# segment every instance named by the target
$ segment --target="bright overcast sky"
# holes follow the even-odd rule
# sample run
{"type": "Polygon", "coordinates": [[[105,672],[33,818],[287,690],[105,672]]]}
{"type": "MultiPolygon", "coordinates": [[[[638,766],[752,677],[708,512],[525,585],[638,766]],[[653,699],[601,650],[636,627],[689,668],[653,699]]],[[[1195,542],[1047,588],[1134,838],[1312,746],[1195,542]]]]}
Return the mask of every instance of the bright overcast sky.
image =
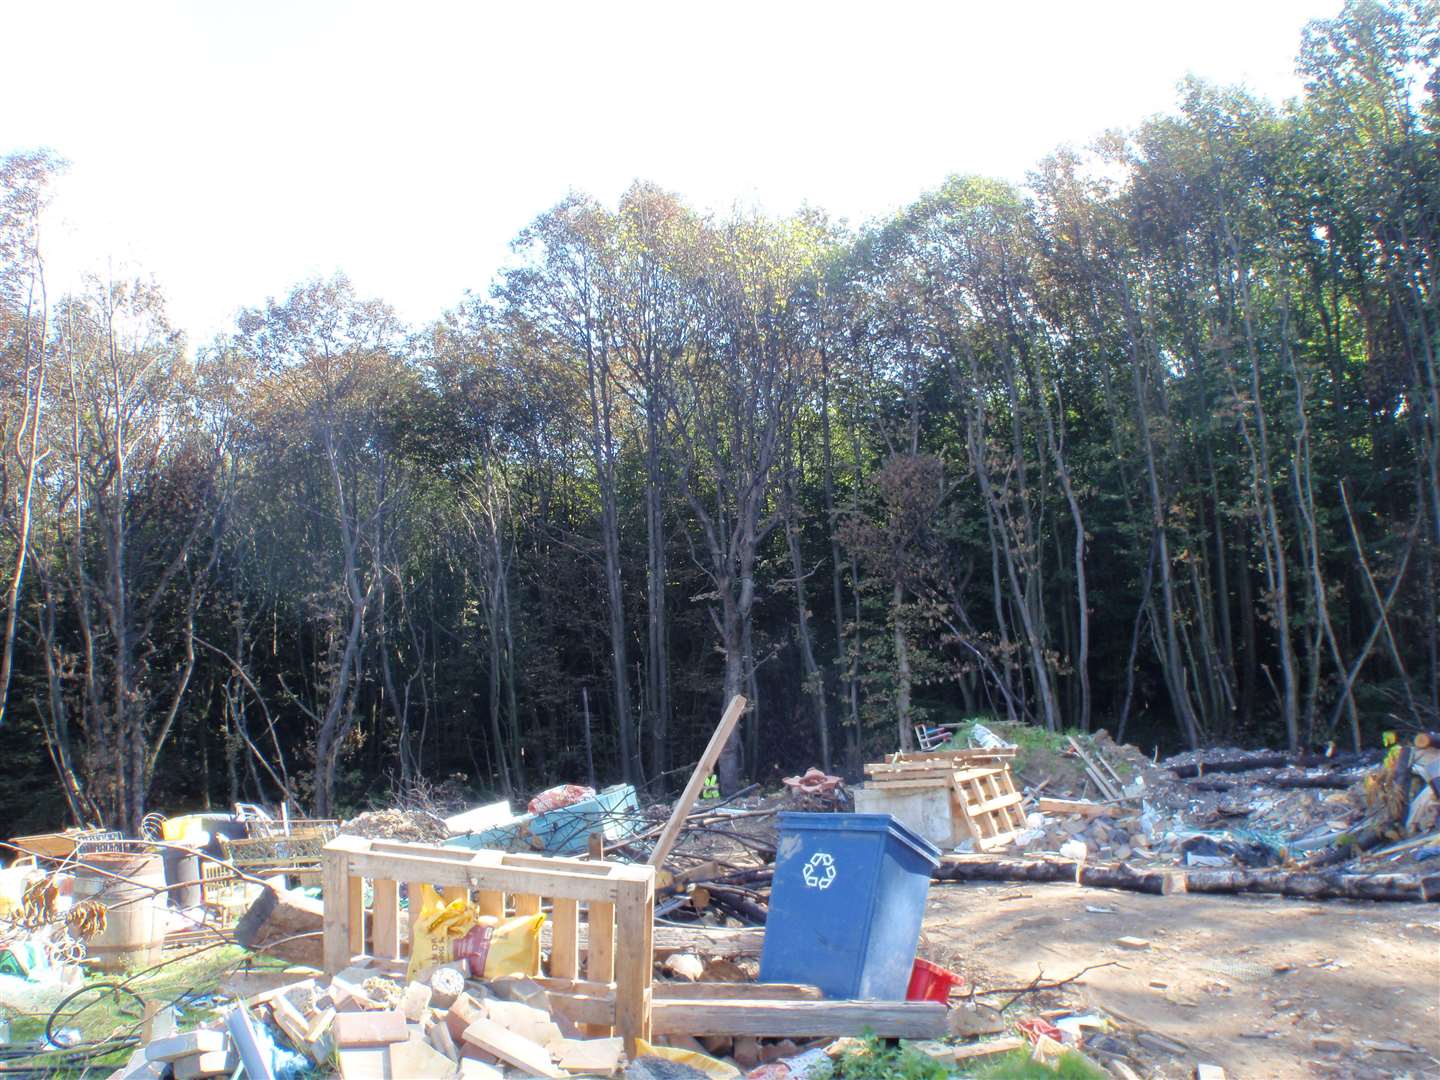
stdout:
{"type": "Polygon", "coordinates": [[[197,341],[228,325],[235,309],[283,294],[299,279],[344,270],[363,294],[384,297],[411,321],[430,319],[470,289],[484,292],[517,230],[573,187],[612,202],[635,177],[653,180],[701,207],[723,210],[737,202],[782,214],[807,201],[856,222],[896,209],[952,172],[976,172],[1019,180],[1044,153],[1170,108],[1183,75],[1244,84],[1278,101],[1299,89],[1292,67],[1305,21],[1335,15],[1341,0],[987,0],[983,2],[615,2],[219,0],[79,3],[50,0],[6,7],[6,53],[0,68],[0,153],[46,145],[71,162],[48,234],[57,274],[86,263],[154,273],[170,300],[171,317],[197,341]]]}

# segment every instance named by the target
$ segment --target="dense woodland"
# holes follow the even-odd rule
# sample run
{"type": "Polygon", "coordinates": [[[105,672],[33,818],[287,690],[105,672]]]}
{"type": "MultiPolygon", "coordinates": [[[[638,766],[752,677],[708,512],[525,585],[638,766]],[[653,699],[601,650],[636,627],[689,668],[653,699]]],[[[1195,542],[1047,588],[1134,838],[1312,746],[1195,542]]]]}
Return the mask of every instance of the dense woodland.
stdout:
{"type": "Polygon", "coordinates": [[[1174,113],[1041,161],[1023,185],[956,176],[889,219],[853,228],[822,213],[704,215],[660,188],[638,182],[613,206],[571,193],[518,235],[507,269],[427,326],[411,326],[337,276],[239,313],[232,331],[204,344],[184,341],[147,280],[97,280],[73,295],[46,288],[42,221],[60,161],[45,151],[0,157],[0,626],[0,818],[17,830],[78,820],[133,827],[146,811],[288,796],[321,816],[447,782],[473,793],[525,794],[556,780],[634,781],[658,796],[685,774],[731,693],[755,703],[719,768],[725,788],[813,764],[839,771],[910,740],[912,724],[978,715],[1110,732],[1148,744],[1375,745],[1383,729],[1433,726],[1440,713],[1440,281],[1440,20],[1435,3],[1351,0],[1337,19],[1310,24],[1298,56],[1306,92],[1283,106],[1193,80],[1181,85],[1174,113]]]}

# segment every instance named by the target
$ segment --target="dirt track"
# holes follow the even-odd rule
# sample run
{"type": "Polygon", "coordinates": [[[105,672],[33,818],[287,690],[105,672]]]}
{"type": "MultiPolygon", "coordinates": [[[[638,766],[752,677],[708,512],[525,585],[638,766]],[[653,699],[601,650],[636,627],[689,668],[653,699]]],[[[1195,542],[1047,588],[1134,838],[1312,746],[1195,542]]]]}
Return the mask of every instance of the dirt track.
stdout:
{"type": "Polygon", "coordinates": [[[1440,904],[1290,901],[1280,898],[1175,895],[1164,897],[1061,885],[936,885],[931,888],[921,953],[958,971],[980,987],[1027,985],[1042,967],[1048,981],[1068,976],[1089,965],[1115,960],[1116,966],[1090,971],[1079,983],[1040,997],[1038,1007],[1100,1008],[1120,1024],[1116,1039],[1132,1049],[1127,1061],[1143,1077],[1189,1078],[1198,1062],[1221,1065],[1229,1078],[1440,1077],[1440,904]],[[1172,1057],[1134,1042],[1141,1031],[1155,1032],[1189,1047],[1189,1054],[1172,1057]],[[1150,940],[1149,949],[1129,950],[1112,943],[1124,935],[1150,940]]]}

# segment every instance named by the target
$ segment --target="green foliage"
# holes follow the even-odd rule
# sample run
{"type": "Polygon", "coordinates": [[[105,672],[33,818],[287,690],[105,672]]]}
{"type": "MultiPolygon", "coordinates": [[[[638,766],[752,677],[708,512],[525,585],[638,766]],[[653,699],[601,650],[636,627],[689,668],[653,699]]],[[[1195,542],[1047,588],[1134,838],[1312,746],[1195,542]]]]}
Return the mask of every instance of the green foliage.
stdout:
{"type": "Polygon", "coordinates": [[[1019,1049],[990,1061],[977,1063],[972,1069],[960,1074],[990,1080],[1103,1080],[1108,1074],[1090,1063],[1077,1053],[1067,1052],[1060,1057],[1053,1067],[1033,1060],[1027,1049],[1019,1049]]]}
{"type": "Polygon", "coordinates": [[[942,1080],[951,1075],[951,1071],[938,1061],[930,1056],[903,1044],[890,1046],[873,1037],[865,1039],[864,1046],[843,1055],[835,1062],[834,1080],[942,1080]]]}

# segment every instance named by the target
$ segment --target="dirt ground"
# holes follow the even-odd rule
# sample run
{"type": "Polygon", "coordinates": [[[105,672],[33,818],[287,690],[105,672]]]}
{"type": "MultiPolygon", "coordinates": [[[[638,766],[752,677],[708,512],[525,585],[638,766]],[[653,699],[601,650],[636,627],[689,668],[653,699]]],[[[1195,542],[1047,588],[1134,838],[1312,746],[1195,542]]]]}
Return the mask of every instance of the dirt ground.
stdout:
{"type": "MultiPolygon", "coordinates": [[[[1013,1012],[1062,1007],[1103,1010],[1118,1026],[1111,1049],[1126,1050],[1125,1060],[1141,1077],[1190,1078],[1198,1062],[1221,1065],[1229,1078],[1323,1078],[1440,1077],[1440,904],[1293,901],[1278,897],[1158,896],[1062,885],[935,885],[931,888],[920,953],[961,973],[978,988],[1025,986],[1043,969],[1046,981],[1064,978],[1090,965],[1113,962],[1063,989],[1022,999],[1013,1012]],[[1173,1055],[1151,1048],[1154,1033],[1182,1044],[1188,1052],[1173,1055]],[[1113,943],[1123,935],[1149,940],[1148,949],[1128,949],[1113,943]],[[1141,1031],[1153,1035],[1137,1044],[1141,1031]]],[[[1002,1004],[1008,996],[978,999],[1002,1004]]]]}

